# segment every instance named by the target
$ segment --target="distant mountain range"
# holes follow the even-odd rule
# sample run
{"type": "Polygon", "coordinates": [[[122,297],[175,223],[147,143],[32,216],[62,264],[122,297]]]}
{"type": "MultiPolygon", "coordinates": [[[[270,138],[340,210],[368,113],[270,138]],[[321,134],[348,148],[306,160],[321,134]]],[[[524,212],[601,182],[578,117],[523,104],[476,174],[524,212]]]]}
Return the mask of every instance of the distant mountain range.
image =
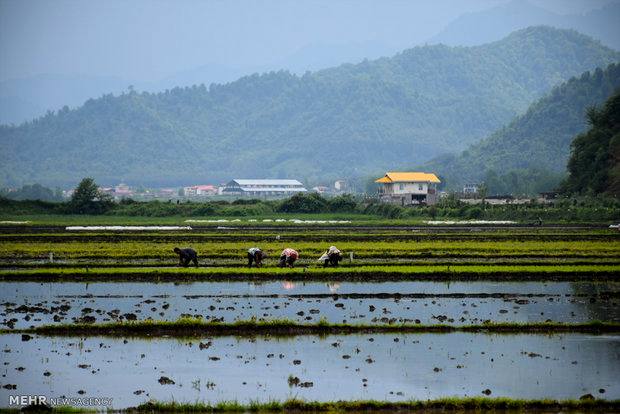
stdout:
{"type": "Polygon", "coordinates": [[[484,11],[462,15],[429,40],[430,44],[439,43],[455,46],[470,46],[482,44],[497,40],[516,30],[529,26],[540,25],[546,25],[561,28],[573,29],[599,40],[605,45],[620,51],[620,2],[615,2],[607,5],[600,9],[590,11],[584,14],[573,14],[565,15],[557,14],[537,6],[525,0],[512,0],[512,1],[484,11]]]}
{"type": "Polygon", "coordinates": [[[392,57],[341,66],[299,76],[278,72],[245,77],[229,84],[174,89],[160,93],[140,93],[133,91],[117,96],[108,95],[88,101],[76,110],[64,109],[18,127],[0,126],[0,180],[6,184],[39,183],[51,185],[71,185],[84,176],[92,176],[103,184],[124,180],[134,183],[165,185],[195,182],[219,182],[233,177],[293,177],[312,183],[331,178],[360,176],[418,165],[442,153],[461,150],[509,122],[554,86],[587,70],[620,61],[620,54],[577,32],[546,27],[533,27],[518,31],[499,41],[470,48],[438,45],[412,48],[392,57]]]}
{"type": "MultiPolygon", "coordinates": [[[[301,75],[306,71],[314,71],[346,63],[358,63],[365,59],[391,55],[397,52],[392,46],[376,41],[375,42],[318,44],[308,45],[270,65],[250,66],[244,65],[236,66],[214,62],[176,73],[157,81],[148,82],[137,79],[126,79],[86,75],[40,75],[0,82],[0,124],[17,124],[44,115],[47,110],[57,110],[66,105],[72,108],[82,105],[88,98],[96,98],[109,93],[120,94],[131,85],[138,91],[158,92],[173,88],[204,84],[208,86],[212,83],[227,83],[248,75],[282,69],[301,75]]],[[[429,44],[443,43],[452,46],[470,46],[483,44],[499,40],[516,30],[536,25],[543,25],[573,29],[602,41],[604,45],[620,50],[620,2],[616,1],[600,9],[583,14],[561,15],[536,6],[525,0],[515,0],[491,9],[463,15],[451,23],[435,36],[428,40],[429,44]]]]}
{"type": "Polygon", "coordinates": [[[284,68],[289,71],[300,75],[307,71],[314,71],[345,63],[357,63],[370,56],[379,56],[386,55],[389,49],[391,55],[397,51],[385,45],[371,42],[362,44],[332,44],[307,46],[271,65],[251,66],[234,66],[215,63],[209,63],[193,69],[178,72],[157,81],[150,82],[112,77],[85,75],[71,75],[49,74],[9,80],[0,82],[0,124],[19,124],[25,121],[30,121],[45,114],[49,110],[59,110],[65,105],[72,108],[82,105],[87,99],[100,97],[104,94],[119,94],[128,91],[129,86],[139,91],[158,92],[173,88],[204,84],[208,86],[213,83],[224,84],[255,73],[262,73],[284,68]]]}
{"type": "Polygon", "coordinates": [[[477,183],[488,180],[488,176],[504,175],[519,171],[522,175],[524,170],[541,170],[553,173],[565,173],[570,150],[570,145],[576,135],[584,132],[587,128],[586,111],[591,107],[603,104],[610,96],[620,91],[620,63],[611,65],[604,69],[597,69],[574,78],[553,89],[550,93],[530,106],[526,113],[518,117],[509,124],[478,143],[472,145],[458,155],[447,155],[439,157],[426,164],[421,168],[440,172],[449,188],[457,189],[466,183],[477,183]]]}

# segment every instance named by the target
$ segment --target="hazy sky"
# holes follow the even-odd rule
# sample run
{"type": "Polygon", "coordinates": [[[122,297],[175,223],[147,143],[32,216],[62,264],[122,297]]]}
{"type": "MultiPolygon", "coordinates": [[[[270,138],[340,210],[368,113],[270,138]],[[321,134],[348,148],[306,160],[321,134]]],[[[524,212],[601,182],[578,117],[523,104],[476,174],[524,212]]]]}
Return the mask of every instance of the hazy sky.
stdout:
{"type": "MultiPolygon", "coordinates": [[[[485,9],[501,4],[507,0],[418,0],[414,1],[380,0],[321,0],[311,1],[289,0],[250,1],[214,0],[205,1],[183,0],[168,1],[156,0],[108,1],[34,0],[0,0],[0,80],[52,73],[115,76],[133,80],[151,81],[181,71],[212,63],[233,66],[261,66],[275,64],[303,48],[325,45],[362,44],[374,43],[382,45],[384,49],[396,51],[424,42],[461,14],[485,9]]],[[[610,0],[531,0],[536,4],[561,13],[580,12],[600,6],[610,0]]]]}

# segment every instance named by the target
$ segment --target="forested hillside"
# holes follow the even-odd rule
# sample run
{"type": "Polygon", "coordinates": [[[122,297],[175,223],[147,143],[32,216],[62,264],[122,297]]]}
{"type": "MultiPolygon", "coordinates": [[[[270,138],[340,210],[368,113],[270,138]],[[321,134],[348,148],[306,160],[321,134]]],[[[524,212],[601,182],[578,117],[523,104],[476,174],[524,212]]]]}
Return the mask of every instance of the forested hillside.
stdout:
{"type": "Polygon", "coordinates": [[[109,95],[89,101],[76,110],[65,109],[19,127],[0,127],[1,181],[8,185],[35,182],[51,185],[74,184],[82,176],[94,176],[102,185],[123,180],[133,183],[162,185],[226,180],[233,177],[294,177],[310,183],[329,178],[357,176],[416,165],[442,153],[462,149],[507,123],[555,85],[584,71],[620,60],[620,54],[577,32],[541,27],[533,27],[516,32],[501,41],[471,48],[439,46],[416,47],[392,57],[310,73],[300,77],[283,72],[249,76],[229,84],[178,88],[155,94],[130,91],[120,96],[109,95]]]}
{"type": "Polygon", "coordinates": [[[558,184],[565,172],[572,139],[587,128],[586,112],[589,107],[602,103],[620,88],[620,64],[611,64],[605,70],[599,69],[585,73],[553,89],[549,94],[532,105],[527,112],[479,143],[473,145],[458,155],[448,155],[440,157],[426,164],[425,169],[436,171],[444,178],[449,188],[456,189],[468,182],[486,182],[490,191],[495,193],[514,192],[534,193],[538,191],[550,190],[558,184]]]}
{"type": "Polygon", "coordinates": [[[590,128],[587,132],[577,136],[571,145],[571,153],[568,164],[569,175],[563,184],[563,191],[569,194],[599,195],[605,193],[618,197],[620,196],[620,93],[616,93],[600,108],[591,108],[588,112],[588,121],[590,128]]]}

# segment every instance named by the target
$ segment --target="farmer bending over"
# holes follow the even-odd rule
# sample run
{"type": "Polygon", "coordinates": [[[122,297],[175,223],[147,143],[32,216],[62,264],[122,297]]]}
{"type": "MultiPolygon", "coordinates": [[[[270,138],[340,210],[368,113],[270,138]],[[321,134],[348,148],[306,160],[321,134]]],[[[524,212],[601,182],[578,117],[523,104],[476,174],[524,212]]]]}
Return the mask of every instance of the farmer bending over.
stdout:
{"type": "Polygon", "coordinates": [[[197,254],[194,249],[190,248],[186,248],[182,249],[175,247],[173,251],[179,255],[179,266],[188,267],[190,261],[194,263],[197,268],[198,266],[197,254]]]}
{"type": "Polygon", "coordinates": [[[330,246],[328,250],[322,255],[319,261],[324,261],[324,267],[331,266],[337,267],[339,263],[343,258],[339,249],[334,246],[330,246]]]}
{"type": "Polygon", "coordinates": [[[267,254],[263,252],[260,248],[256,247],[253,247],[248,250],[247,259],[248,257],[248,267],[252,268],[252,263],[254,262],[255,263],[257,268],[259,268],[262,264],[262,259],[266,258],[267,254]]]}
{"type": "Polygon", "coordinates": [[[281,267],[290,267],[290,268],[294,267],[294,263],[299,257],[299,253],[291,248],[287,248],[282,251],[279,261],[278,266],[281,267]]]}

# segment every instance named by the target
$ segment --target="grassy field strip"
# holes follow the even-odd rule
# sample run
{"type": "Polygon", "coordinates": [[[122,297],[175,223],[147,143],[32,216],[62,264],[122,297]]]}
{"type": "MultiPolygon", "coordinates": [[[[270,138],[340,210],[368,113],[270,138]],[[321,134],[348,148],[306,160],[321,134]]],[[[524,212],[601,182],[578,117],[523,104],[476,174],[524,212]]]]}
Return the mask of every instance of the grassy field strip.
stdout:
{"type": "MultiPolygon", "coordinates": [[[[382,226],[428,226],[427,221],[432,219],[428,217],[414,217],[401,219],[385,218],[376,215],[359,213],[264,213],[259,216],[197,216],[176,215],[168,216],[134,216],[109,214],[99,215],[78,215],[43,213],[22,214],[11,211],[3,211],[0,215],[0,221],[19,221],[28,223],[17,225],[21,227],[59,226],[80,225],[185,225],[190,224],[202,227],[232,226],[241,227],[265,227],[269,226],[288,227],[325,227],[328,223],[315,223],[311,224],[303,223],[297,224],[289,220],[327,220],[350,221],[350,223],[338,223],[337,227],[382,226]],[[226,220],[219,222],[205,222],[205,220],[226,220]]],[[[547,220],[545,225],[550,227],[555,226],[565,226],[585,228],[595,227],[607,224],[607,220],[602,222],[572,220],[567,223],[561,220],[553,221],[547,220]]],[[[492,223],[476,224],[481,227],[528,227],[527,223],[502,225],[492,223]]],[[[470,224],[468,220],[459,218],[448,218],[436,217],[435,220],[448,220],[463,222],[456,225],[470,224]]],[[[455,225],[434,225],[431,227],[454,227],[455,225]]],[[[534,215],[531,220],[536,220],[534,215]]]]}
{"type": "MultiPolygon", "coordinates": [[[[352,226],[415,226],[424,225],[430,218],[425,217],[404,219],[382,218],[372,214],[354,213],[273,213],[256,216],[233,217],[229,216],[183,216],[177,215],[160,217],[116,215],[111,214],[103,215],[77,215],[44,213],[20,214],[4,210],[0,216],[0,221],[24,221],[28,222],[26,226],[57,226],[80,225],[184,225],[191,224],[203,227],[231,226],[250,227],[272,226],[303,227],[309,226],[302,224],[296,224],[288,220],[346,220],[352,223],[338,224],[339,227],[352,226]],[[226,222],[193,222],[189,220],[226,220],[226,222]],[[286,220],[278,223],[274,220],[286,220]],[[273,220],[268,222],[263,220],[273,220]]],[[[573,221],[567,224],[558,222],[560,226],[582,227],[586,228],[606,224],[590,222],[582,223],[573,221]]],[[[482,226],[497,227],[493,224],[484,224],[482,226]]],[[[321,227],[320,222],[312,226],[321,227]]],[[[510,227],[524,226],[522,223],[510,227]]],[[[464,219],[446,219],[451,220],[463,221],[464,219]]],[[[440,216],[435,220],[442,220],[440,216]]]]}
{"type": "MultiPolygon", "coordinates": [[[[211,404],[200,402],[185,403],[149,401],[138,406],[125,409],[105,411],[111,413],[153,413],[157,412],[182,413],[279,413],[285,414],[306,413],[394,413],[418,412],[429,413],[456,412],[519,412],[530,411],[542,413],[589,412],[602,412],[613,413],[620,412],[620,400],[608,400],[587,398],[570,400],[554,400],[550,399],[528,400],[497,397],[498,398],[480,397],[453,397],[428,400],[410,400],[394,402],[388,401],[366,400],[340,401],[323,402],[294,399],[264,402],[252,401],[246,404],[235,401],[223,401],[211,404]]],[[[95,412],[91,410],[71,407],[53,407],[45,410],[46,412],[67,413],[95,412]]],[[[18,409],[0,409],[4,413],[13,413],[22,412],[18,409]]]]}
{"type": "Polygon", "coordinates": [[[297,268],[293,269],[265,268],[258,269],[238,268],[110,268],[40,269],[0,270],[0,281],[26,281],[30,280],[61,281],[145,281],[162,282],[166,281],[217,280],[352,280],[366,281],[395,280],[567,280],[575,281],[584,280],[620,280],[620,265],[550,266],[471,266],[455,265],[453,266],[372,266],[353,268],[297,268]]]}
{"type": "Polygon", "coordinates": [[[195,318],[182,318],[176,321],[155,321],[151,320],[141,321],[100,323],[86,324],[82,323],[47,325],[24,329],[8,329],[0,330],[0,334],[22,334],[24,340],[28,340],[30,334],[38,334],[48,336],[108,336],[131,337],[191,337],[207,335],[214,336],[276,335],[283,336],[310,335],[331,335],[401,333],[434,333],[471,332],[495,334],[530,333],[546,334],[557,333],[620,333],[620,323],[610,322],[562,323],[556,322],[488,323],[458,326],[438,324],[434,325],[410,324],[340,324],[330,323],[323,320],[317,323],[301,323],[284,319],[279,319],[268,321],[246,320],[227,323],[221,322],[209,322],[195,318]]]}
{"type": "Polygon", "coordinates": [[[380,273],[384,272],[408,274],[442,272],[459,273],[519,273],[558,272],[577,273],[620,272],[620,265],[542,265],[528,266],[512,265],[504,266],[486,265],[480,266],[458,265],[438,265],[436,266],[362,266],[355,268],[344,267],[332,268],[276,268],[235,268],[217,267],[207,268],[181,267],[125,268],[92,268],[56,269],[0,270],[0,275],[13,274],[68,274],[73,273],[94,274],[98,273],[121,274],[141,273],[146,272],[156,274],[229,274],[233,275],[248,274],[266,275],[273,274],[281,275],[302,274],[321,274],[380,273]]]}
{"type": "MultiPolygon", "coordinates": [[[[412,299],[463,299],[467,298],[490,299],[543,298],[557,298],[561,297],[570,298],[620,298],[620,291],[604,291],[590,294],[555,294],[541,293],[539,294],[531,293],[447,293],[443,294],[439,293],[328,293],[320,294],[316,293],[310,294],[238,294],[204,295],[206,294],[195,295],[182,295],[181,297],[188,299],[212,299],[225,298],[229,299],[234,298],[242,299],[247,298],[271,298],[314,299],[332,299],[336,300],[345,299],[412,299]]],[[[144,298],[144,295],[119,295],[115,294],[103,295],[88,295],[58,295],[55,297],[65,299],[126,298],[144,298]]],[[[162,296],[150,296],[160,298],[162,296]]]]}
{"type": "Polygon", "coordinates": [[[475,411],[490,410],[498,412],[532,410],[545,413],[574,411],[587,412],[604,411],[611,412],[620,411],[620,400],[566,400],[562,401],[552,400],[524,400],[505,398],[492,398],[471,397],[467,398],[448,398],[420,401],[413,400],[400,402],[378,401],[371,400],[360,401],[315,402],[300,400],[288,400],[283,402],[273,401],[264,403],[254,402],[245,405],[235,402],[222,402],[218,404],[192,403],[186,404],[174,402],[161,402],[152,401],[131,409],[140,412],[153,412],[157,411],[174,412],[204,412],[208,413],[223,412],[305,413],[316,412],[334,413],[351,412],[359,413],[364,412],[432,412],[475,411]]]}
{"type": "MultiPolygon", "coordinates": [[[[489,262],[507,260],[506,264],[520,264],[524,261],[533,260],[550,260],[554,263],[564,260],[599,260],[604,262],[617,261],[618,256],[617,252],[575,252],[560,251],[543,253],[529,252],[509,254],[478,252],[465,253],[445,252],[434,253],[426,252],[392,252],[388,253],[380,252],[354,252],[354,264],[384,264],[389,265],[391,261],[397,265],[433,264],[434,261],[441,261],[445,264],[455,264],[471,262],[476,265],[480,261],[489,262]]],[[[49,254],[53,253],[54,263],[68,263],[72,261],[93,261],[95,266],[99,263],[112,262],[119,265],[126,263],[130,266],[137,261],[143,262],[146,267],[156,260],[158,264],[171,265],[178,263],[178,258],[168,253],[150,255],[130,254],[107,254],[103,252],[90,252],[80,255],[76,254],[64,255],[52,251],[35,255],[21,254],[8,254],[4,256],[0,255],[0,262],[6,263],[10,266],[36,261],[44,263],[49,261],[49,254]]],[[[229,264],[237,266],[246,264],[246,250],[230,252],[212,253],[207,256],[199,254],[199,262],[203,264],[219,265],[220,266],[229,264]]],[[[319,265],[318,259],[321,253],[306,253],[300,258],[295,265],[319,265]]],[[[276,265],[279,254],[273,254],[263,261],[264,266],[276,265]]],[[[345,253],[344,265],[350,264],[347,252],[345,253]]]]}
{"type": "MultiPolygon", "coordinates": [[[[573,266],[584,265],[620,265],[620,258],[612,257],[595,258],[591,257],[581,258],[555,258],[551,257],[541,258],[522,257],[516,258],[505,258],[501,259],[491,258],[484,259],[478,258],[462,258],[397,259],[393,260],[379,259],[356,259],[352,264],[347,261],[340,265],[344,268],[354,268],[372,266],[392,267],[397,266],[452,266],[456,265],[479,266],[545,266],[569,265],[573,266]]],[[[177,264],[174,259],[166,258],[164,259],[130,260],[121,261],[112,259],[102,259],[96,260],[86,259],[56,260],[52,263],[45,259],[0,260],[0,268],[13,269],[21,269],[42,268],[47,269],[62,268],[67,269],[85,267],[98,268],[170,267],[177,264]]],[[[233,258],[209,258],[200,260],[201,267],[225,267],[242,268],[247,267],[247,263],[237,256],[233,258]]],[[[314,260],[302,260],[297,261],[298,266],[307,266],[322,267],[322,264],[314,260]]],[[[266,261],[262,268],[275,268],[275,261],[270,262],[266,261]]]]}
{"type": "MultiPolygon", "coordinates": [[[[620,241],[562,241],[496,242],[492,241],[458,242],[437,241],[433,242],[357,242],[339,243],[338,246],[347,256],[350,251],[358,258],[377,257],[382,258],[407,257],[439,257],[448,255],[453,256],[509,257],[524,256],[544,257],[553,256],[616,257],[620,255],[620,241]]],[[[9,242],[0,243],[0,259],[31,258],[42,258],[48,256],[51,251],[59,258],[144,258],[173,257],[172,248],[176,245],[190,245],[198,251],[202,257],[242,257],[252,243],[191,243],[180,241],[175,244],[140,242],[110,242],[106,243],[88,242],[48,243],[9,242]]],[[[284,247],[293,247],[300,252],[302,258],[316,258],[327,248],[327,244],[319,244],[305,241],[292,244],[282,241],[276,242],[260,243],[260,247],[273,257],[278,255],[284,247]]]]}
{"type": "Polygon", "coordinates": [[[464,234],[423,234],[410,232],[393,234],[363,234],[358,233],[344,234],[335,232],[322,234],[313,233],[285,234],[278,234],[271,232],[266,234],[253,233],[243,234],[216,234],[204,233],[182,234],[76,234],[68,233],[46,234],[0,234],[0,243],[5,242],[25,241],[34,242],[115,242],[144,241],[162,243],[174,243],[180,241],[205,242],[270,242],[275,240],[276,235],[280,235],[280,240],[285,240],[290,242],[301,241],[326,242],[380,242],[405,241],[418,242],[441,241],[585,241],[620,241],[620,234],[616,232],[577,234],[513,234],[468,233],[464,234]]]}

